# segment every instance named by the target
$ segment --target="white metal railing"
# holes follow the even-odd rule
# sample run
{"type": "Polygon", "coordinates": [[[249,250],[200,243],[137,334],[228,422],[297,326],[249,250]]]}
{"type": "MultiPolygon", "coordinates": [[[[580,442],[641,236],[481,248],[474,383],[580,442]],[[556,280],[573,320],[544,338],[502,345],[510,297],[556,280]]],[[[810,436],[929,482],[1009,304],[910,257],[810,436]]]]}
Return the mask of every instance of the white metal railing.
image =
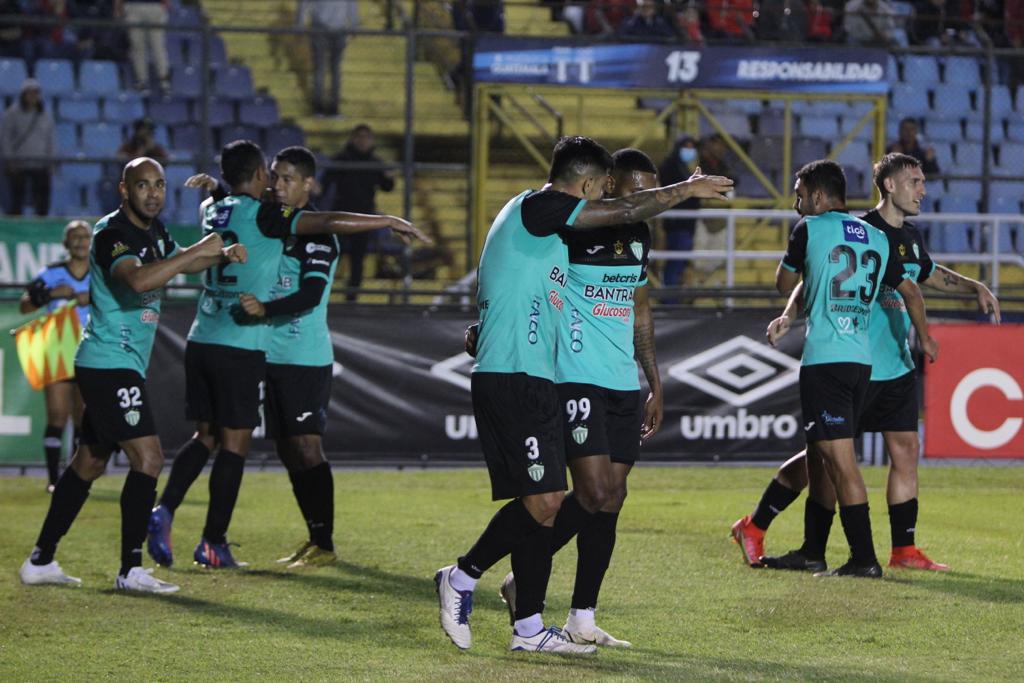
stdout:
{"type": "MultiPolygon", "coordinates": [[[[735,267],[737,261],[771,260],[778,261],[784,255],[784,251],[770,250],[741,250],[736,248],[736,220],[741,219],[766,219],[787,220],[793,223],[800,217],[792,210],[716,209],[673,210],[660,214],[662,218],[726,219],[726,248],[719,250],[696,250],[690,251],[652,250],[649,257],[653,260],[724,260],[726,268],[726,287],[732,287],[735,283],[735,267]]],[[[1024,215],[1016,214],[944,213],[923,213],[913,218],[914,223],[966,223],[980,229],[982,236],[987,239],[988,251],[984,253],[977,252],[951,253],[931,253],[931,257],[937,262],[974,263],[990,264],[991,269],[991,288],[998,296],[1000,265],[1005,264],[1024,267],[1024,256],[1018,253],[1000,253],[999,248],[999,228],[1005,224],[1024,226],[1024,215]]],[[[1024,241],[1024,232],[1018,237],[1024,241]]]]}

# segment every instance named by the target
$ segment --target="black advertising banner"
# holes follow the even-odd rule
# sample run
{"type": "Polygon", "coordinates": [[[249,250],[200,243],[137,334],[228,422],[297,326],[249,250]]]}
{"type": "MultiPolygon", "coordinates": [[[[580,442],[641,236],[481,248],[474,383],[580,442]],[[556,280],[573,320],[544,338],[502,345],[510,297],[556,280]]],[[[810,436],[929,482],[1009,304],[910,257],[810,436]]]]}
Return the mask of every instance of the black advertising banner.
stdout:
{"type": "MultiPolygon", "coordinates": [[[[324,447],[333,459],[394,461],[479,460],[479,447],[470,398],[471,359],[463,352],[463,333],[474,314],[418,308],[378,308],[338,305],[329,308],[329,321],[335,353],[334,376],[324,447]]],[[[642,448],[643,460],[778,460],[803,449],[797,381],[803,328],[795,328],[776,350],[764,343],[764,329],[774,313],[766,310],[724,313],[676,310],[670,315],[656,315],[657,350],[665,394],[665,419],[661,431],[642,448]]],[[[184,341],[194,313],[194,304],[166,302],[149,372],[149,389],[164,446],[170,453],[191,436],[194,427],[184,421],[184,341]]],[[[273,451],[272,443],[258,439],[254,450],[273,451]]]]}

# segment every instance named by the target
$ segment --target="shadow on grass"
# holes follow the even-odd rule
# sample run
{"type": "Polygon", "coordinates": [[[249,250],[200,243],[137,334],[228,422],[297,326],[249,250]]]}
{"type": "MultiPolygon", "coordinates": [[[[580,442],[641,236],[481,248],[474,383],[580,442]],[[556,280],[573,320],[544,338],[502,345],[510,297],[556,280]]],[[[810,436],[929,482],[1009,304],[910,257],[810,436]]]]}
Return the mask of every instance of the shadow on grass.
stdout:
{"type": "Polygon", "coordinates": [[[921,589],[945,593],[949,595],[996,603],[1019,604],[1024,603],[1024,581],[955,571],[946,573],[932,573],[927,580],[912,580],[917,577],[905,576],[892,571],[887,574],[886,580],[921,589]]]}

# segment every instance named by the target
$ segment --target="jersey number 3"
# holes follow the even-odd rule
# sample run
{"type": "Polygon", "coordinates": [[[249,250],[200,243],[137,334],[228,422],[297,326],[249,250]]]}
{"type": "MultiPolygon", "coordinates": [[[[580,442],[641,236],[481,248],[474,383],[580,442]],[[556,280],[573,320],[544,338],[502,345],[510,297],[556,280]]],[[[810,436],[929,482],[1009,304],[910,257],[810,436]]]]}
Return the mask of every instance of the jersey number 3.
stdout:
{"type": "Polygon", "coordinates": [[[831,279],[831,299],[851,299],[859,295],[860,301],[866,305],[870,305],[875,296],[878,285],[879,274],[881,267],[881,257],[877,252],[870,250],[863,252],[859,259],[855,251],[847,245],[836,245],[831,252],[829,259],[831,263],[839,263],[845,259],[846,266],[831,279]],[[843,285],[857,274],[858,266],[865,269],[863,276],[866,281],[866,285],[853,289],[844,289],[843,285]]]}

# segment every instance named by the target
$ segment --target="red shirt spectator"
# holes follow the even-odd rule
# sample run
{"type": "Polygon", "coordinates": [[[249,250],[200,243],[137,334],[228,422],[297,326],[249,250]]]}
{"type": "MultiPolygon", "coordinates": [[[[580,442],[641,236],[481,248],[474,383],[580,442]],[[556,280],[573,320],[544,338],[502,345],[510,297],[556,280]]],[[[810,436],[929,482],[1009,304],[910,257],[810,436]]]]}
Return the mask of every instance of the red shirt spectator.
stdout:
{"type": "Polygon", "coordinates": [[[749,38],[752,34],[751,28],[754,21],[753,12],[754,8],[753,0],[707,0],[705,7],[709,27],[720,36],[731,38],[749,38]]]}
{"type": "Polygon", "coordinates": [[[590,0],[587,5],[585,16],[585,29],[587,33],[596,34],[615,32],[622,23],[633,14],[635,7],[635,0],[590,0]]]}
{"type": "Polygon", "coordinates": [[[833,28],[834,14],[830,8],[824,6],[817,0],[809,0],[807,4],[808,18],[808,39],[815,41],[830,41],[833,36],[833,28]]]}
{"type": "Polygon", "coordinates": [[[1004,10],[1005,22],[1004,31],[1011,45],[1015,47],[1019,47],[1024,46],[1024,0],[1005,0],[1004,10]]]}

